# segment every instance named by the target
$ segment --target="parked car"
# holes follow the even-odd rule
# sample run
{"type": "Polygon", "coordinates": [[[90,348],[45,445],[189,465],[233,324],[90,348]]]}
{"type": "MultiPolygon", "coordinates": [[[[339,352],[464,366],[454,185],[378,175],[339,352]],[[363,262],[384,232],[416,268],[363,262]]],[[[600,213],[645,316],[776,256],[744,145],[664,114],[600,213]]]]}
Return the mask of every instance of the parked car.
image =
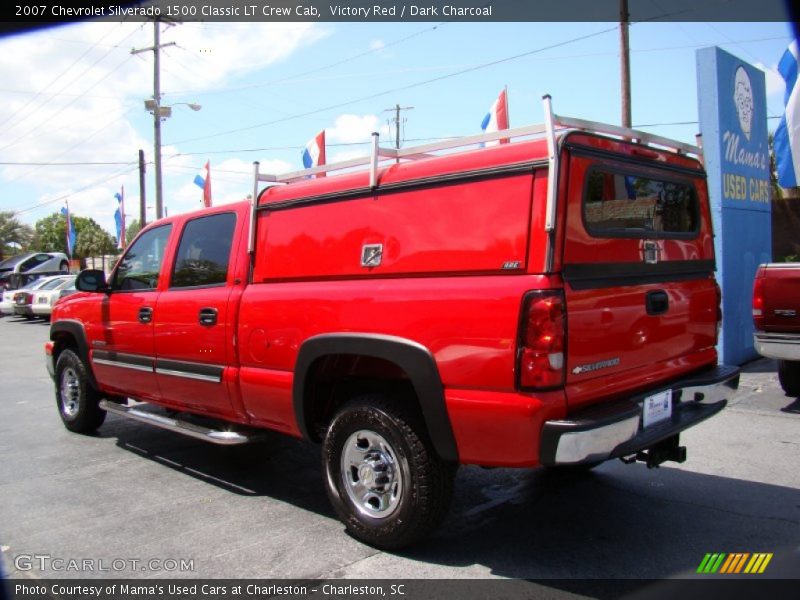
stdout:
{"type": "MultiPolygon", "coordinates": [[[[14,297],[17,292],[22,291],[19,289],[4,288],[2,292],[2,302],[0,302],[0,314],[5,315],[15,315],[14,306],[14,297]]],[[[28,284],[28,288],[40,282],[41,278],[39,278],[28,284]]]]}
{"type": "Polygon", "coordinates": [[[65,287],[60,290],[58,298],[60,299],[68,296],[73,294],[77,292],[75,279],[71,284],[65,287]]]}
{"type": "Polygon", "coordinates": [[[75,276],[70,275],[68,276],[54,278],[56,286],[47,284],[35,292],[34,291],[31,307],[34,316],[42,317],[49,320],[52,312],[53,307],[60,298],[63,291],[70,287],[75,291],[75,276]]]}
{"type": "Polygon", "coordinates": [[[4,289],[21,289],[35,279],[43,275],[52,275],[69,272],[69,262],[66,254],[58,252],[48,253],[28,253],[9,258],[0,263],[0,286],[4,289]]]}
{"type": "Polygon", "coordinates": [[[754,345],[757,352],[763,356],[777,360],[779,380],[784,392],[791,396],[800,396],[800,263],[772,263],[759,265],[754,282],[753,297],[754,345]]]}
{"type": "Polygon", "coordinates": [[[51,290],[71,280],[75,276],[67,275],[58,275],[60,276],[45,277],[37,280],[29,287],[16,290],[9,290],[4,293],[4,303],[7,294],[11,295],[12,299],[12,307],[11,314],[24,317],[27,319],[34,319],[34,314],[32,307],[34,295],[39,291],[51,290]]]}

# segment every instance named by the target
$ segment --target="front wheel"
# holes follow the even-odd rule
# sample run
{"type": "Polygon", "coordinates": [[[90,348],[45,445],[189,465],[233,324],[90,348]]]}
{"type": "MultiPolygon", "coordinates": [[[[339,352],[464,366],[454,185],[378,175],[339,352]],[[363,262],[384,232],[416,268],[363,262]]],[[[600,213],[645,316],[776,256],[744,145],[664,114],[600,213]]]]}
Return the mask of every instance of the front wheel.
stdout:
{"type": "Polygon", "coordinates": [[[56,400],[60,416],[66,428],[71,431],[79,433],[91,433],[100,427],[105,420],[106,412],[99,407],[100,395],[92,386],[89,380],[87,368],[76,353],[68,349],[61,352],[56,363],[56,400]]]}
{"type": "Polygon", "coordinates": [[[401,403],[378,395],[360,397],[341,409],[333,419],[324,440],[323,457],[328,495],[338,515],[352,535],[363,542],[382,549],[395,549],[410,545],[425,536],[441,522],[448,511],[453,489],[455,467],[441,459],[435,452],[419,417],[401,403]]]}

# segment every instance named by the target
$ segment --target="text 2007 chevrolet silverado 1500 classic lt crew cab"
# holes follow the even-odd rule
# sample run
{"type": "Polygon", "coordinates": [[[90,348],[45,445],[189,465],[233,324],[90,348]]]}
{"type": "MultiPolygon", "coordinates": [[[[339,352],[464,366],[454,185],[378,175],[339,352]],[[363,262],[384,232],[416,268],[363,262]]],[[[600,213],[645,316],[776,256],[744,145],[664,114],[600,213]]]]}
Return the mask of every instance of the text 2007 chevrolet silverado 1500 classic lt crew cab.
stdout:
{"type": "Polygon", "coordinates": [[[400,548],[425,536],[448,513],[457,464],[515,467],[590,467],[615,457],[656,464],[686,458],[678,434],[721,410],[738,386],[738,369],[716,364],[721,292],[714,279],[714,245],[705,174],[694,147],[642,133],[554,115],[545,99],[546,124],[403,150],[381,149],[376,134],[366,170],[352,171],[358,160],[275,177],[256,173],[253,200],[165,218],[146,227],[127,250],[107,282],[101,272],[86,271],[78,277],[79,292],[56,304],[47,352],[61,418],[69,430],[93,432],[109,412],[218,443],[242,443],[264,428],[321,443],[327,494],[350,534],[380,548],[400,548]],[[479,142],[522,140],[477,148],[479,142]]]}

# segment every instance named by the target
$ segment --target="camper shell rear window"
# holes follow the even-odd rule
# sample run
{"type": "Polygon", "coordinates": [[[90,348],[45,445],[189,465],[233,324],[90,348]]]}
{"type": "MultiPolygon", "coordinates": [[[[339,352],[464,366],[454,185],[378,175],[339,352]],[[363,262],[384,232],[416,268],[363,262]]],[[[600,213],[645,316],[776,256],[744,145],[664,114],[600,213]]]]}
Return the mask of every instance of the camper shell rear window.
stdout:
{"type": "Polygon", "coordinates": [[[656,238],[694,238],[699,231],[699,214],[697,193],[693,183],[604,167],[594,167],[588,172],[584,191],[583,218],[586,230],[595,237],[656,238]]]}

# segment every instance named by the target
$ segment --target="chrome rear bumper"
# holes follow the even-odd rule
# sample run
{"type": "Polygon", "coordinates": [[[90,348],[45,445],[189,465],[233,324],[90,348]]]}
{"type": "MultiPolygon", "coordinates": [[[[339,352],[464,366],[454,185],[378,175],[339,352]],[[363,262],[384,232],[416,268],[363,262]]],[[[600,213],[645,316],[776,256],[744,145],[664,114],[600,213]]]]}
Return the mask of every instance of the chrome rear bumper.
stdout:
{"type": "Polygon", "coordinates": [[[772,333],[758,331],[754,333],[754,346],[757,352],[762,356],[769,358],[781,360],[800,361],[800,334],[772,333]]]}
{"type": "Polygon", "coordinates": [[[689,428],[722,410],[738,388],[739,378],[739,368],[730,366],[718,366],[689,377],[674,381],[667,385],[633,397],[593,406],[570,416],[566,419],[545,422],[542,432],[540,452],[540,462],[546,466],[569,465],[598,462],[613,458],[628,456],[650,447],[689,428]],[[642,426],[642,405],[646,397],[672,389],[672,413],[670,418],[646,428],[642,426]]]}

